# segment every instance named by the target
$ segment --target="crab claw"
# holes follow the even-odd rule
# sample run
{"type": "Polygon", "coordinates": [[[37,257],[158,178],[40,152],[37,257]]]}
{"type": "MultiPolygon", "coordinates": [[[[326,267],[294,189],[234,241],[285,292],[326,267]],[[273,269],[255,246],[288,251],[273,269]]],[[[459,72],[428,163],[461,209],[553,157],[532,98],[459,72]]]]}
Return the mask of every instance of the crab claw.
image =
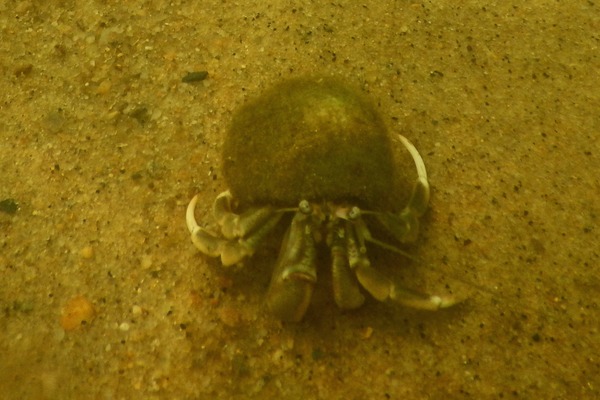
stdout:
{"type": "Polygon", "coordinates": [[[333,223],[330,229],[330,234],[328,238],[328,243],[332,257],[332,283],[335,302],[342,309],[354,309],[359,307],[363,304],[365,299],[360,291],[359,284],[355,275],[350,268],[346,246],[346,231],[344,227],[339,224],[333,223]]]}
{"type": "Polygon", "coordinates": [[[294,216],[282,244],[282,248],[273,273],[266,299],[267,307],[272,314],[282,320],[289,321],[301,321],[309,305],[317,278],[316,271],[316,253],[309,211],[301,202],[300,210],[294,216]]]}

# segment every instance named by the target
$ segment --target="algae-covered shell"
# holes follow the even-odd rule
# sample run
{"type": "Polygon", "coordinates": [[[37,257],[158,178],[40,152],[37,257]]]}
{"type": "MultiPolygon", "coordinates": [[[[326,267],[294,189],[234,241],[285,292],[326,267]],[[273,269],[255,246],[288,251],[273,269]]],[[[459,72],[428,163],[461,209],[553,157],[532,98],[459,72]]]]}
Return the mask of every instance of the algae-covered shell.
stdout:
{"type": "Polygon", "coordinates": [[[283,82],[241,107],[234,116],[223,146],[223,174],[231,193],[243,204],[269,204],[294,207],[302,198],[314,202],[329,201],[354,204],[368,209],[389,209],[395,178],[394,160],[390,137],[384,123],[372,103],[361,94],[334,79],[302,78],[283,82]]]}

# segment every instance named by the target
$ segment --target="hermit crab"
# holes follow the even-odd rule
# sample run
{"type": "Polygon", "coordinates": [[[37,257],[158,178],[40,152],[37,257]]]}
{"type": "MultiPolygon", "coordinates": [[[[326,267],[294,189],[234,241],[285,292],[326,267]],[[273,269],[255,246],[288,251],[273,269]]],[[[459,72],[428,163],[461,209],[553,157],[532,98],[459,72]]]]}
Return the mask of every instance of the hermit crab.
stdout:
{"type": "Polygon", "coordinates": [[[300,78],[285,81],[247,103],[235,114],[223,145],[222,170],[228,189],[216,197],[212,209],[216,230],[202,227],[196,222],[195,213],[198,195],[192,199],[187,209],[186,220],[193,244],[204,254],[220,258],[224,267],[237,264],[252,256],[270,232],[282,221],[289,223],[272,275],[266,298],[266,305],[270,312],[282,320],[298,321],[302,319],[309,305],[317,277],[318,254],[315,246],[324,242],[329,248],[334,300],[341,309],[353,309],[361,306],[365,299],[363,290],[379,301],[388,300],[419,309],[435,310],[453,305],[454,299],[420,293],[400,286],[372,266],[367,255],[367,243],[410,257],[395,245],[373,237],[371,225],[375,225],[390,238],[400,243],[415,241],[419,228],[419,219],[425,212],[431,195],[424,162],[416,149],[403,135],[391,136],[373,105],[361,94],[332,78],[300,78]],[[408,172],[397,170],[393,148],[396,140],[408,151],[416,168],[416,179],[407,191],[405,206],[397,206],[397,177],[408,172]]]}

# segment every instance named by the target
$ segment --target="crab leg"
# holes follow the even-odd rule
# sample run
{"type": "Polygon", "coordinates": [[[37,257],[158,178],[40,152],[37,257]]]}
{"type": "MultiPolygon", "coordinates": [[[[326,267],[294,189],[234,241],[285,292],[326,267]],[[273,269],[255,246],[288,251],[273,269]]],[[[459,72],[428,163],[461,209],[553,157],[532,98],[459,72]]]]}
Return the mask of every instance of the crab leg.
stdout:
{"type": "Polygon", "coordinates": [[[221,261],[224,266],[228,266],[236,264],[243,260],[244,258],[252,256],[259,245],[270,231],[274,228],[281,218],[283,214],[282,212],[275,212],[259,227],[254,230],[247,238],[243,238],[228,240],[226,240],[221,249],[221,261]]]}
{"type": "Polygon", "coordinates": [[[398,242],[403,243],[409,243],[417,240],[419,229],[419,220],[417,215],[412,210],[407,207],[399,214],[384,212],[374,212],[373,214],[375,217],[398,242]]]}
{"type": "Polygon", "coordinates": [[[282,320],[293,321],[298,321],[302,319],[309,305],[315,283],[317,278],[316,269],[316,250],[313,236],[310,205],[303,201],[300,206],[300,210],[294,216],[282,244],[282,248],[273,273],[266,299],[266,303],[270,312],[282,320]]]}
{"type": "Polygon", "coordinates": [[[213,206],[213,214],[215,219],[221,228],[221,232],[225,238],[230,239],[245,237],[265,224],[268,220],[276,211],[271,207],[252,208],[239,215],[232,212],[232,204],[233,198],[229,190],[219,194],[215,200],[213,206]]]}
{"type": "Polygon", "coordinates": [[[373,212],[374,215],[399,242],[403,243],[415,241],[417,237],[419,229],[419,218],[426,212],[430,197],[430,189],[427,177],[426,169],[422,158],[412,143],[402,135],[398,135],[401,142],[411,154],[416,167],[418,176],[413,188],[408,204],[399,214],[373,212]]]}
{"type": "Polygon", "coordinates": [[[436,310],[449,307],[455,304],[456,300],[451,297],[444,297],[426,294],[397,286],[390,280],[373,268],[369,266],[361,266],[355,270],[358,279],[362,286],[370,292],[377,300],[382,301],[389,300],[412,308],[424,310],[436,310]]]}
{"type": "Polygon", "coordinates": [[[346,231],[347,235],[347,248],[350,265],[361,285],[376,299],[380,301],[385,301],[390,300],[403,305],[418,309],[429,310],[435,310],[453,305],[456,301],[452,298],[444,298],[439,296],[420,293],[415,291],[398,286],[392,281],[372,267],[366,255],[366,251],[364,247],[359,244],[364,241],[361,239],[362,233],[350,225],[346,231]]]}
{"type": "Polygon", "coordinates": [[[196,221],[194,213],[198,198],[197,194],[192,199],[189,204],[186,211],[186,223],[191,235],[191,239],[196,248],[205,254],[212,257],[216,257],[220,255],[222,246],[226,240],[217,237],[199,226],[196,221]]]}
{"type": "MultiPolygon", "coordinates": [[[[358,239],[360,240],[359,244],[362,252],[366,252],[365,241],[373,243],[383,248],[400,254],[409,259],[414,259],[414,257],[397,247],[373,238],[364,221],[361,217],[363,212],[357,207],[353,207],[351,208],[340,208],[335,211],[336,217],[344,219],[352,223],[357,234],[358,239]]],[[[368,214],[377,216],[381,214],[377,212],[365,212],[368,214]]]]}
{"type": "Polygon", "coordinates": [[[338,219],[329,228],[329,236],[328,241],[332,258],[332,282],[335,302],[341,309],[352,309],[360,307],[364,302],[364,297],[361,293],[357,281],[350,268],[346,248],[346,229],[340,226],[338,219]]]}
{"type": "Polygon", "coordinates": [[[418,177],[413,188],[413,192],[409,201],[407,208],[414,210],[419,216],[424,214],[428,204],[430,196],[430,191],[425,164],[420,154],[413,144],[405,137],[399,134],[398,135],[400,140],[412,156],[417,172],[418,177]]]}
{"type": "MultiPolygon", "coordinates": [[[[247,229],[243,232],[249,232],[248,237],[236,237],[225,239],[216,236],[198,225],[194,214],[198,196],[194,196],[188,206],[186,213],[186,223],[191,235],[192,242],[201,252],[209,256],[215,257],[220,256],[222,264],[226,266],[237,264],[246,257],[253,255],[255,250],[259,244],[280,220],[283,213],[271,210],[266,218],[262,215],[266,214],[263,209],[255,209],[257,213],[261,213],[261,218],[253,218],[253,215],[248,214],[246,221],[260,219],[260,223],[256,223],[252,224],[252,229],[247,229]]],[[[223,200],[218,198],[215,202],[223,200]]]]}

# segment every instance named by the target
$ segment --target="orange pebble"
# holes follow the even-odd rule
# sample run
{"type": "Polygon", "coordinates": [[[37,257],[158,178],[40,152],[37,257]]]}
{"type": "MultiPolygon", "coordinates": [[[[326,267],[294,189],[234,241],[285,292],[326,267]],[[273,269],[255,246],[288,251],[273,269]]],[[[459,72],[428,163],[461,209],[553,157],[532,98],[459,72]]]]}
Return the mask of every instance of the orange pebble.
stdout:
{"type": "Polygon", "coordinates": [[[366,340],[367,339],[368,339],[372,336],[373,332],[373,328],[369,326],[364,329],[363,329],[361,333],[361,337],[366,340]]]}
{"type": "Polygon", "coordinates": [[[70,299],[63,307],[60,319],[60,324],[65,331],[71,331],[76,329],[85,324],[89,324],[93,320],[95,312],[92,304],[88,299],[81,295],[79,295],[70,299]]]}
{"type": "Polygon", "coordinates": [[[85,259],[90,259],[94,257],[94,249],[90,246],[84,246],[80,251],[80,255],[85,259]]]}

